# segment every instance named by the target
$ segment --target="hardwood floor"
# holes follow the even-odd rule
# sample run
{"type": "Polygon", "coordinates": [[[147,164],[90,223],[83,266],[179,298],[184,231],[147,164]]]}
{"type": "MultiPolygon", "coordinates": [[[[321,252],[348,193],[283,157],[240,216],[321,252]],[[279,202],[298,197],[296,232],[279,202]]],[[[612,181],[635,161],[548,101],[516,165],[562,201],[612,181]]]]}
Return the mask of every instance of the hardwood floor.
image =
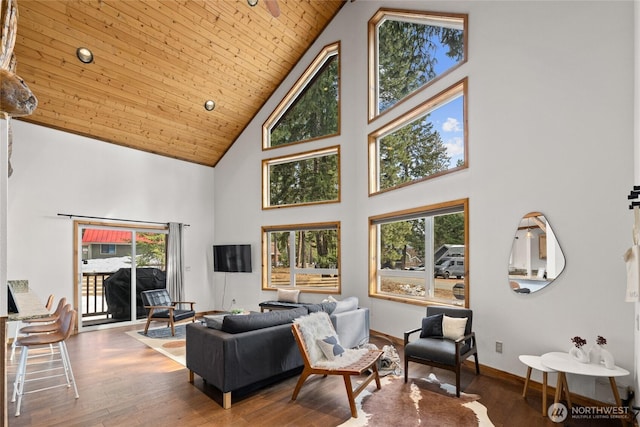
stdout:
{"type": "MultiPolygon", "coordinates": [[[[59,388],[24,396],[20,417],[14,417],[15,404],[8,402],[9,426],[83,426],[181,426],[336,426],[350,419],[350,411],[341,377],[313,378],[302,389],[296,403],[290,400],[297,376],[244,396],[234,396],[232,409],[225,410],[220,406],[222,396],[220,392],[207,385],[196,375],[195,385],[189,384],[187,369],[125,334],[129,330],[139,330],[140,326],[81,333],[71,337],[67,343],[80,397],[76,400],[71,389],[59,388]]],[[[526,400],[522,398],[522,382],[501,380],[484,375],[475,376],[473,369],[464,369],[462,384],[464,392],[480,394],[480,402],[488,408],[488,415],[495,426],[559,426],[540,414],[541,394],[531,389],[526,400]]],[[[425,376],[433,371],[442,382],[456,383],[452,373],[415,364],[410,364],[410,376],[425,376]]],[[[620,421],[603,421],[573,420],[564,426],[620,426],[620,421]]],[[[17,361],[7,363],[7,394],[10,399],[17,361]]],[[[372,337],[371,341],[381,347],[389,342],[384,337],[372,337]]]]}

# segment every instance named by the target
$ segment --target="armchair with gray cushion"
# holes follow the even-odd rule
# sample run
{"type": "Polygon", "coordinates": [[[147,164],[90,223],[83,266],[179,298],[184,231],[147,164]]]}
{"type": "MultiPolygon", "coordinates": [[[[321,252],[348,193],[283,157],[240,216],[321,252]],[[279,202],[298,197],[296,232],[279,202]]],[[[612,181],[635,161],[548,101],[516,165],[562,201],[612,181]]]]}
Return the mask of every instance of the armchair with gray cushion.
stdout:
{"type": "Polygon", "coordinates": [[[404,332],[404,366],[405,384],[408,379],[408,370],[409,362],[424,364],[456,372],[456,396],[460,397],[460,367],[465,360],[472,355],[475,357],[476,374],[480,374],[475,334],[472,329],[473,312],[469,309],[436,306],[428,306],[426,312],[427,317],[422,319],[422,327],[404,332]],[[420,338],[410,341],[410,335],[420,331],[420,338]],[[466,322],[462,319],[466,318],[466,322]]]}
{"type": "Polygon", "coordinates": [[[141,292],[141,296],[144,306],[147,311],[147,320],[144,332],[146,335],[151,321],[160,321],[167,322],[167,326],[171,327],[172,336],[175,336],[175,323],[190,321],[195,322],[195,318],[196,314],[194,310],[194,306],[195,302],[177,301],[172,301],[167,289],[156,289],[141,292]],[[178,304],[190,304],[190,309],[180,309],[178,304]]]}

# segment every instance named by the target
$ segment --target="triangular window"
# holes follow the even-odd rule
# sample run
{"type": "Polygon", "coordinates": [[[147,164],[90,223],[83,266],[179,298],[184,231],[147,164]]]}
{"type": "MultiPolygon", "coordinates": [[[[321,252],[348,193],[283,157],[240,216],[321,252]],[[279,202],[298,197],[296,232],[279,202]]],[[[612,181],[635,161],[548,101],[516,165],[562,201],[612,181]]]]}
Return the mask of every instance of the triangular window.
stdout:
{"type": "Polygon", "coordinates": [[[339,80],[339,42],[325,47],[277,107],[263,126],[263,149],[272,148],[284,145],[338,135],[340,131],[339,110],[339,97],[340,91],[339,80]]]}

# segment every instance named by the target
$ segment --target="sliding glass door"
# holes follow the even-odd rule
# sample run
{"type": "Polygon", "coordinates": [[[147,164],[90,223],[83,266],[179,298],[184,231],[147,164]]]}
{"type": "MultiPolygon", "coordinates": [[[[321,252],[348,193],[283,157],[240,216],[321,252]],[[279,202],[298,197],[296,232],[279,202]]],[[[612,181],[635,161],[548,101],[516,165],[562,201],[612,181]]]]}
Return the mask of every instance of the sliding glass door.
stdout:
{"type": "Polygon", "coordinates": [[[140,298],[141,290],[165,288],[166,242],[167,230],[163,228],[141,228],[94,222],[88,223],[75,221],[76,267],[76,301],[80,312],[78,329],[104,327],[115,324],[130,323],[147,316],[140,298]]]}

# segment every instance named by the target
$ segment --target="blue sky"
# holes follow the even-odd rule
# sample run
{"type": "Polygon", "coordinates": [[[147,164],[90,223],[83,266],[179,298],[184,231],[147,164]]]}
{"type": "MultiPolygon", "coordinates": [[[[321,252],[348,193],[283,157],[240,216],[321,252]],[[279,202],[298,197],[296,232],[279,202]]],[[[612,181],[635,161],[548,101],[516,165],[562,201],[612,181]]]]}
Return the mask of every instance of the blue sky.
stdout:
{"type": "MultiPolygon", "coordinates": [[[[448,156],[451,158],[450,167],[455,167],[458,161],[464,159],[464,133],[463,110],[463,96],[458,97],[443,105],[430,113],[430,119],[434,123],[434,127],[440,134],[447,149],[448,156]]],[[[438,76],[459,63],[446,55],[448,47],[442,45],[437,39],[432,39],[437,47],[434,53],[436,60],[435,71],[438,76]]]]}
{"type": "Polygon", "coordinates": [[[464,96],[458,96],[458,97],[430,112],[429,119],[434,125],[434,129],[439,132],[444,143],[447,148],[447,155],[451,158],[450,167],[455,167],[458,161],[464,159],[464,137],[463,114],[463,108],[464,96]]]}

